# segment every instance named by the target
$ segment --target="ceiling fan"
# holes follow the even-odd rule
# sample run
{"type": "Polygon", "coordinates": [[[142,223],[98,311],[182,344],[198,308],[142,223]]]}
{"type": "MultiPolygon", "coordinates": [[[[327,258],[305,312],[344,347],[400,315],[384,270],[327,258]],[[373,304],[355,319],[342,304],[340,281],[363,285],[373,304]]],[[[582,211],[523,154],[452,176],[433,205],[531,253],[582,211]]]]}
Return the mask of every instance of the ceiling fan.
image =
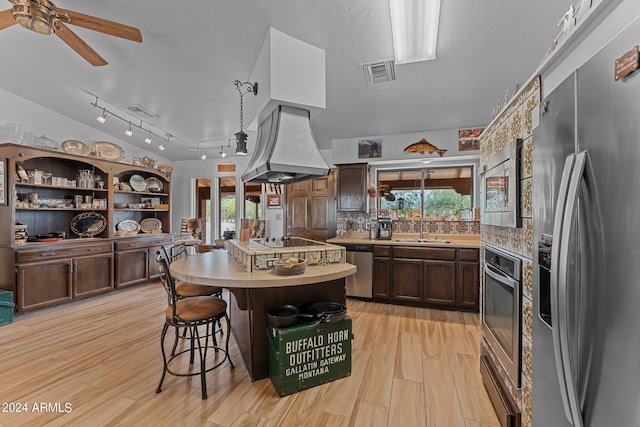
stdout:
{"type": "Polygon", "coordinates": [[[142,42],[142,36],[139,29],[114,22],[57,7],[50,0],[8,0],[12,5],[11,9],[0,12],[0,30],[7,28],[17,23],[24,27],[40,34],[48,35],[55,34],[93,66],[107,65],[107,61],[103,58],[85,42],[76,35],[66,24],[70,24],[133,41],[142,42]]]}

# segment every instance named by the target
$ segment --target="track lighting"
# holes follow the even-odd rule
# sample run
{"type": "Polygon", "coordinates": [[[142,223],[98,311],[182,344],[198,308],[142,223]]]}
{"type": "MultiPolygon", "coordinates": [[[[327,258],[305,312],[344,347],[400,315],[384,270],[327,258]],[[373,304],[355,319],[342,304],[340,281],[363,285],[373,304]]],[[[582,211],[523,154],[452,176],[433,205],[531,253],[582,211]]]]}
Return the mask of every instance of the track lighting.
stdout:
{"type": "Polygon", "coordinates": [[[225,152],[223,147],[221,146],[220,156],[223,158],[226,158],[227,157],[227,153],[225,152]]]}
{"type": "Polygon", "coordinates": [[[151,144],[152,140],[151,133],[150,131],[149,134],[144,140],[145,143],[147,144],[151,144]]]}
{"type": "Polygon", "coordinates": [[[103,124],[105,123],[107,118],[106,114],[106,110],[107,109],[103,108],[103,113],[95,119],[101,124],[103,124]]]}
{"type": "Polygon", "coordinates": [[[163,144],[160,144],[158,148],[160,151],[164,151],[166,148],[167,147],[163,144]]]}
{"type": "Polygon", "coordinates": [[[201,157],[200,155],[201,160],[206,160],[207,158],[206,154],[204,153],[202,153],[201,157]]]}
{"type": "Polygon", "coordinates": [[[129,124],[129,128],[125,131],[125,135],[131,137],[133,134],[131,126],[132,126],[130,121],[129,124]]]}

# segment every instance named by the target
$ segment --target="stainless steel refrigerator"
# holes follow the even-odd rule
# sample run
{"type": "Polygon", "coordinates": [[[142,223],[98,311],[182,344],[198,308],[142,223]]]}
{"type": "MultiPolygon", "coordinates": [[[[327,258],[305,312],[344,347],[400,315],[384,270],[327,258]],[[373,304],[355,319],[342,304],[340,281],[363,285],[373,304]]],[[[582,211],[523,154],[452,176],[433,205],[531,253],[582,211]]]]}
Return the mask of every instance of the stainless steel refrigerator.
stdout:
{"type": "MultiPolygon", "coordinates": [[[[614,75],[616,60],[640,44],[640,18],[638,18],[546,97],[541,103],[540,123],[533,133],[533,202],[535,254],[534,259],[533,394],[533,424],[543,427],[586,426],[640,426],[640,69],[616,81],[614,75]]],[[[634,60],[632,52],[625,60],[634,60]]]]}

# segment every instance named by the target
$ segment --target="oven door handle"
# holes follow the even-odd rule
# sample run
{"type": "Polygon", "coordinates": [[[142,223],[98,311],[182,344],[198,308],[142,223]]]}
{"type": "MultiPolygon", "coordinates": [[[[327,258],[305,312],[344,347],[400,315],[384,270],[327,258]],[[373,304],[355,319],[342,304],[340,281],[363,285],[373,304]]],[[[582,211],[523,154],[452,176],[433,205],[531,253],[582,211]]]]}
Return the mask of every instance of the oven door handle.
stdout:
{"type": "Polygon", "coordinates": [[[578,192],[588,158],[586,152],[582,152],[576,155],[572,154],[567,157],[562,177],[554,222],[554,240],[559,236],[556,244],[557,250],[552,251],[551,276],[551,288],[552,332],[556,365],[562,400],[566,417],[574,427],[583,427],[582,414],[578,398],[577,383],[574,374],[573,360],[570,354],[569,323],[568,317],[570,300],[569,295],[568,271],[569,253],[571,238],[571,226],[574,220],[578,196],[578,192]]]}
{"type": "Polygon", "coordinates": [[[508,285],[512,288],[515,288],[517,285],[517,281],[510,277],[511,276],[506,275],[499,270],[484,261],[484,271],[487,275],[500,282],[508,285]]]}

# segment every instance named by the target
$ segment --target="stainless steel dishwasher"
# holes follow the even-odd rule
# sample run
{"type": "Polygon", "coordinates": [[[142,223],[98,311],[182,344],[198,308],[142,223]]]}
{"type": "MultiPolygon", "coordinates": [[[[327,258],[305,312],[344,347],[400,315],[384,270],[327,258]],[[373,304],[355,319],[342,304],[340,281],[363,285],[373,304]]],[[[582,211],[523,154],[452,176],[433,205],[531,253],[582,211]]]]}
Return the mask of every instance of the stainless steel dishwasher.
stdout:
{"type": "Polygon", "coordinates": [[[373,245],[369,244],[342,244],[346,249],[346,262],[357,266],[357,272],[353,275],[346,277],[346,296],[361,299],[372,300],[372,277],[373,255],[373,245]]]}

